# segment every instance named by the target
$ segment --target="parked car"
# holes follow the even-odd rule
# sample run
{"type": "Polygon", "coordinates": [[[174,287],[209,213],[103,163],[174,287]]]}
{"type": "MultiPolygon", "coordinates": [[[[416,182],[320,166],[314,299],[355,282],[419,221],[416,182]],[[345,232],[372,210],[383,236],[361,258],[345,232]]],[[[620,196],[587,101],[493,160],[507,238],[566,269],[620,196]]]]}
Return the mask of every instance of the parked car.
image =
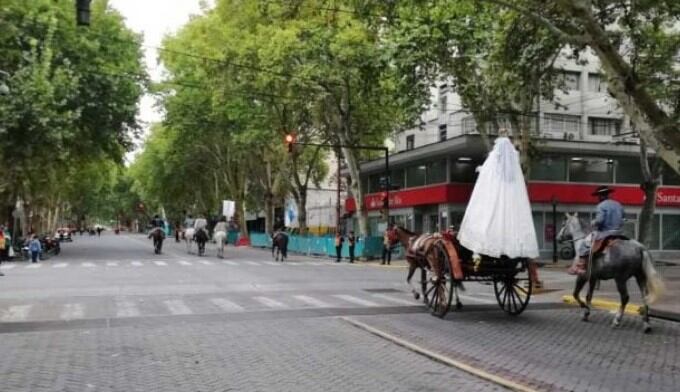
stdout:
{"type": "Polygon", "coordinates": [[[54,238],[56,238],[60,241],[65,242],[71,242],[73,241],[72,237],[72,233],[70,228],[64,227],[66,228],[58,228],[56,232],[54,238]]]}

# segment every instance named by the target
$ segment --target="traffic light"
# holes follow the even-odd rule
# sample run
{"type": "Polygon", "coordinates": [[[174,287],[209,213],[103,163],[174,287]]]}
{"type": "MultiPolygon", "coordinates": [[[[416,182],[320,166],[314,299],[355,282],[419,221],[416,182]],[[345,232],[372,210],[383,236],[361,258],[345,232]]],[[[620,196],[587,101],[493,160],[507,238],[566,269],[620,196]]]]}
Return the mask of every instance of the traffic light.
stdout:
{"type": "Polygon", "coordinates": [[[291,153],[293,152],[293,146],[295,143],[295,135],[291,133],[290,133],[285,136],[285,141],[288,147],[288,152],[291,153]]]}
{"type": "Polygon", "coordinates": [[[77,25],[82,26],[90,26],[90,6],[91,0],[76,0],[76,13],[77,25]]]}

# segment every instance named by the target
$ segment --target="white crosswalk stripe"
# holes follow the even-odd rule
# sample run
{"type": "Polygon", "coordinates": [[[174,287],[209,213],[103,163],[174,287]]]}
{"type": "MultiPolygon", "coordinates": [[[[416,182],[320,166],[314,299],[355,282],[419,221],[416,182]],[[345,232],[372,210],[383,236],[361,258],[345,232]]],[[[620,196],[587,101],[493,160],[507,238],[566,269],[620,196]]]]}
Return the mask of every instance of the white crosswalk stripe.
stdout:
{"type": "Polygon", "coordinates": [[[253,299],[268,307],[273,308],[285,308],[289,307],[285,304],[276,300],[266,297],[259,296],[257,297],[253,297],[253,299]]]}
{"type": "Polygon", "coordinates": [[[85,310],[83,305],[78,303],[70,303],[64,305],[64,308],[60,315],[61,319],[69,320],[74,319],[80,319],[84,317],[84,310],[85,310]]]}
{"type": "Polygon", "coordinates": [[[96,266],[94,263],[88,262],[85,262],[81,263],[81,266],[87,268],[92,268],[96,266]]]}
{"type": "Polygon", "coordinates": [[[117,313],[117,317],[135,317],[140,315],[140,312],[137,306],[134,302],[127,300],[116,300],[117,313]]]}
{"type": "Polygon", "coordinates": [[[272,261],[264,261],[265,264],[275,266],[280,266],[283,264],[281,263],[280,263],[272,261]]]}
{"type": "Polygon", "coordinates": [[[162,261],[154,261],[154,265],[155,264],[158,266],[164,266],[162,267],[169,265],[166,262],[162,261]]]}
{"type": "Polygon", "coordinates": [[[206,265],[213,265],[214,263],[210,261],[206,260],[199,260],[199,263],[206,265]]]}
{"type": "Polygon", "coordinates": [[[68,266],[69,264],[65,262],[61,262],[63,263],[57,263],[53,265],[52,264],[52,268],[64,268],[68,266]]]}
{"type": "Polygon", "coordinates": [[[233,261],[227,260],[223,260],[222,263],[226,265],[233,266],[238,266],[238,263],[237,263],[233,261]]]}
{"type": "Polygon", "coordinates": [[[294,298],[309,305],[316,307],[332,307],[329,304],[318,299],[312,297],[301,295],[295,295],[294,298]]]}
{"type": "Polygon", "coordinates": [[[117,267],[119,266],[118,262],[108,262],[107,261],[106,266],[113,267],[117,267]]]}
{"type": "Polygon", "coordinates": [[[28,265],[24,268],[29,269],[34,269],[41,268],[42,266],[42,264],[38,263],[34,263],[29,265],[28,265]]]}
{"type": "Polygon", "coordinates": [[[378,293],[371,295],[376,298],[381,299],[386,301],[403,305],[411,306],[412,305],[417,305],[418,303],[414,301],[409,301],[405,299],[392,296],[378,293]]]}
{"type": "Polygon", "coordinates": [[[26,320],[31,309],[33,305],[14,305],[16,306],[11,306],[4,312],[0,318],[1,321],[6,322],[14,322],[26,320]]]}
{"type": "Polygon", "coordinates": [[[213,298],[209,301],[223,310],[229,312],[243,311],[244,309],[243,307],[233,302],[223,298],[213,298]]]}
{"type": "Polygon", "coordinates": [[[328,263],[318,262],[310,262],[307,264],[315,266],[323,266],[327,264],[328,263]]]}
{"type": "Polygon", "coordinates": [[[263,265],[259,263],[254,261],[244,261],[244,263],[252,266],[260,266],[263,265]]]}
{"type": "Polygon", "coordinates": [[[0,264],[0,269],[5,270],[9,270],[15,268],[15,265],[13,264],[2,264],[1,266],[0,264]]]}
{"type": "Polygon", "coordinates": [[[379,306],[377,303],[349,295],[334,295],[334,297],[338,298],[344,301],[352,303],[357,305],[374,307],[375,306],[379,306]]]}
{"type": "Polygon", "coordinates": [[[137,261],[133,261],[132,260],[131,265],[136,267],[140,267],[144,265],[142,262],[137,261]]]}
{"type": "Polygon", "coordinates": [[[167,300],[163,301],[166,306],[172,315],[182,315],[191,314],[194,312],[181,300],[167,300]]]}
{"type": "Polygon", "coordinates": [[[178,263],[183,266],[191,266],[192,264],[193,263],[183,260],[179,260],[178,263]]]}

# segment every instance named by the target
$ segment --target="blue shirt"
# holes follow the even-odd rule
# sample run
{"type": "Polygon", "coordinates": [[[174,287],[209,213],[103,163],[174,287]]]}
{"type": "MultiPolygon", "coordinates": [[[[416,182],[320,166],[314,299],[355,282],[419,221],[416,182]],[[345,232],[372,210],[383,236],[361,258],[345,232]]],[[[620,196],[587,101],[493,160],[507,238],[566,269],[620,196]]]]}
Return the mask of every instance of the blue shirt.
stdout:
{"type": "Polygon", "coordinates": [[[40,252],[41,250],[41,244],[39,240],[35,239],[32,239],[29,244],[29,248],[31,252],[40,252]]]}
{"type": "Polygon", "coordinates": [[[597,231],[603,232],[610,231],[617,231],[622,229],[624,224],[624,209],[620,203],[614,200],[606,199],[598,204],[596,210],[596,217],[593,223],[597,231]]]}

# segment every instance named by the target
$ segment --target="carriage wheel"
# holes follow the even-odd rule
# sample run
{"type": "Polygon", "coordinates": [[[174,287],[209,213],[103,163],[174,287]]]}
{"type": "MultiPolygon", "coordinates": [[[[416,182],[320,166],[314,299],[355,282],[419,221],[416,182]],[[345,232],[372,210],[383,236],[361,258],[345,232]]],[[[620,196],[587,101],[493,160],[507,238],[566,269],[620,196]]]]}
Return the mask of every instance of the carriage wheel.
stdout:
{"type": "Polygon", "coordinates": [[[503,277],[504,278],[494,280],[494,292],[499,305],[505,312],[511,315],[519,315],[524,311],[530,300],[533,284],[527,261],[522,261],[522,269],[517,273],[503,277]],[[527,288],[522,287],[523,282],[528,282],[527,288]]]}
{"type": "Polygon", "coordinates": [[[429,283],[428,291],[425,291],[428,299],[427,305],[430,310],[432,315],[442,318],[447,314],[450,308],[453,296],[454,284],[450,268],[448,257],[445,252],[439,251],[440,257],[438,258],[440,271],[442,271],[441,276],[432,278],[426,283],[429,283]]]}

